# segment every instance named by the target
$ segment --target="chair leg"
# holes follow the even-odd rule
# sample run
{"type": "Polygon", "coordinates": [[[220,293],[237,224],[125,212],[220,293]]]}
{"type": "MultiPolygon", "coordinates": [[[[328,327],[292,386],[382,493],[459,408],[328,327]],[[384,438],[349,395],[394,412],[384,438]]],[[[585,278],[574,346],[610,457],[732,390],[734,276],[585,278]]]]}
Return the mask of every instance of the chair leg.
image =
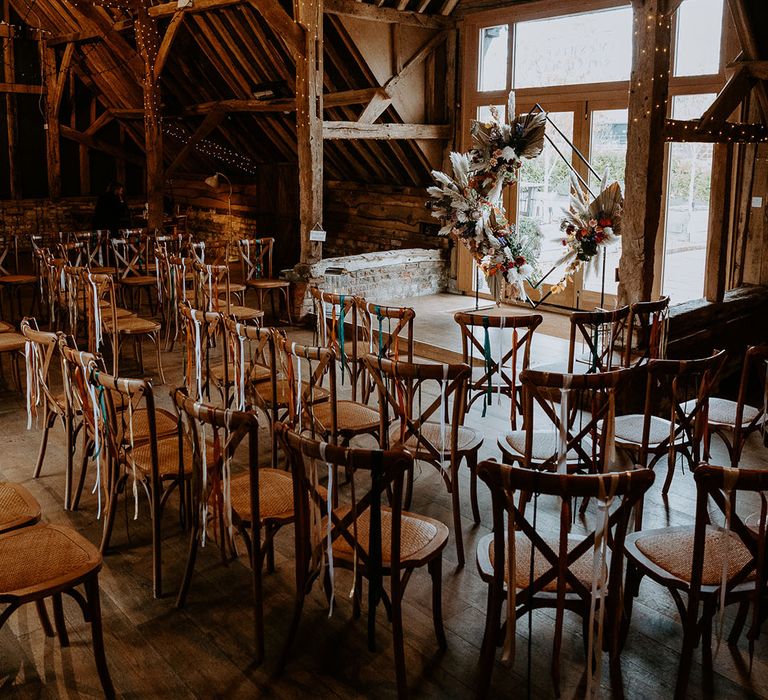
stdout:
{"type": "Polygon", "coordinates": [[[45,413],[44,428],[39,451],[38,457],[33,476],[33,478],[38,478],[40,475],[46,451],[49,433],[57,416],[54,412],[49,410],[46,405],[45,413]]]}
{"type": "Polygon", "coordinates": [[[152,335],[151,339],[155,346],[157,363],[158,373],[160,380],[160,384],[165,384],[165,380],[164,375],[162,364],[160,344],[160,340],[159,335],[152,335]]]}
{"type": "Polygon", "coordinates": [[[460,460],[457,458],[454,464],[451,465],[451,492],[454,527],[458,565],[460,568],[464,566],[465,562],[460,508],[458,476],[458,465],[460,460]]]}
{"type": "Polygon", "coordinates": [[[98,576],[94,575],[85,582],[85,587],[92,633],[94,655],[98,673],[105,697],[111,699],[115,697],[115,691],[110,676],[105,654],[99,593],[98,576]]]}
{"type": "Polygon", "coordinates": [[[186,565],[181,585],[177,596],[176,605],[177,608],[183,608],[185,604],[194,568],[199,543],[200,525],[195,523],[191,529],[189,547],[186,565]]]}
{"type": "Polygon", "coordinates": [[[69,646],[69,640],[63,611],[62,594],[59,592],[52,596],[54,616],[54,622],[57,634],[59,638],[60,644],[63,648],[69,646]]]}
{"type": "Polygon", "coordinates": [[[447,649],[447,644],[442,617],[442,552],[440,555],[431,560],[428,565],[428,570],[432,580],[432,604],[433,622],[436,636],[440,649],[447,649]]]}
{"type": "Polygon", "coordinates": [[[401,602],[400,595],[392,595],[392,628],[396,678],[398,698],[403,698],[407,697],[407,680],[404,651],[404,644],[401,602]]]}
{"type": "Polygon", "coordinates": [[[668,461],[668,466],[667,473],[664,484],[662,488],[662,495],[665,496],[667,495],[672,483],[677,461],[677,452],[675,452],[674,459],[668,461]]]}
{"type": "Polygon", "coordinates": [[[110,481],[109,500],[107,505],[107,509],[104,522],[104,526],[100,550],[103,554],[107,552],[109,547],[110,542],[117,510],[118,496],[119,487],[121,480],[113,477],[110,473],[110,481]]]}
{"type": "Polygon", "coordinates": [[[470,472],[470,495],[472,511],[474,522],[479,525],[481,521],[477,495],[477,477],[476,470],[477,468],[478,454],[477,450],[466,454],[466,462],[470,472]]]}
{"type": "Polygon", "coordinates": [[[488,590],[485,628],[476,678],[477,688],[476,698],[486,698],[489,692],[496,651],[503,592],[490,582],[488,590]]]}
{"type": "Polygon", "coordinates": [[[302,613],[305,596],[303,588],[297,590],[294,605],[294,610],[288,633],[284,647],[277,665],[277,673],[282,673],[287,662],[289,654],[295,640],[298,630],[302,613]]]}
{"type": "Polygon", "coordinates": [[[152,548],[153,570],[153,595],[156,599],[162,597],[162,557],[161,553],[162,541],[161,535],[162,513],[161,495],[158,488],[152,488],[151,499],[150,503],[152,523],[152,548]]]}
{"type": "Polygon", "coordinates": [[[40,598],[40,600],[35,601],[36,610],[44,632],[47,637],[54,637],[54,631],[50,621],[44,600],[40,598]]]}
{"type": "Polygon", "coordinates": [[[77,488],[74,497],[71,510],[75,511],[79,509],[79,504],[83,489],[87,470],[88,461],[94,448],[93,442],[88,439],[86,429],[83,427],[83,452],[80,475],[77,488]]]}

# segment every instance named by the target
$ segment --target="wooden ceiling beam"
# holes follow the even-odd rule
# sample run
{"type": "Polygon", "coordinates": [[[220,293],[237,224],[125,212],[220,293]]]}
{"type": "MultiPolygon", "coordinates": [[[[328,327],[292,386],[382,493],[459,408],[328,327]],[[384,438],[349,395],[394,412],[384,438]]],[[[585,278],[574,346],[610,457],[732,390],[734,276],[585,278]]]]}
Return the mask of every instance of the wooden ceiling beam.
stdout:
{"type": "MultiPolygon", "coordinates": [[[[194,0],[193,4],[180,11],[184,12],[191,13],[196,13],[214,10],[224,7],[240,4],[247,0],[194,0]]],[[[174,15],[179,12],[178,3],[174,1],[161,4],[149,8],[149,16],[157,18],[174,15]]]]}
{"type": "Polygon", "coordinates": [[[84,43],[101,40],[103,38],[100,33],[92,31],[80,31],[78,32],[73,32],[52,36],[47,39],[47,44],[50,46],[56,46],[71,43],[84,43]]]}
{"type": "MultiPolygon", "coordinates": [[[[748,61],[764,59],[760,54],[760,49],[748,15],[744,0],[728,0],[728,4],[742,51],[743,58],[748,61]]],[[[763,82],[759,82],[755,85],[759,105],[765,122],[768,123],[768,90],[763,82]]]]}
{"type": "Polygon", "coordinates": [[[717,127],[709,128],[702,124],[702,120],[681,120],[667,119],[665,125],[665,140],[676,142],[721,143],[730,141],[736,143],[744,142],[749,143],[768,138],[768,127],[761,124],[741,123],[728,122],[717,127]]]}
{"type": "Polygon", "coordinates": [[[328,109],[331,108],[359,104],[368,104],[374,96],[381,92],[381,88],[373,87],[367,88],[355,89],[324,93],[324,108],[328,109]]]}
{"type": "Polygon", "coordinates": [[[180,10],[173,15],[167,27],[160,43],[155,61],[154,70],[154,76],[157,81],[165,65],[175,38],[181,26],[184,16],[184,10],[180,10]]]}
{"type": "Polygon", "coordinates": [[[55,91],[51,98],[51,108],[56,116],[58,116],[66,79],[67,79],[73,56],[75,45],[74,43],[67,43],[63,55],[61,64],[58,70],[55,83],[55,91]]]}
{"type": "Polygon", "coordinates": [[[36,85],[16,83],[0,83],[0,93],[23,94],[33,94],[38,95],[46,93],[45,87],[40,85],[36,85]]]}
{"type": "Polygon", "coordinates": [[[293,57],[299,56],[305,49],[305,31],[283,8],[278,0],[248,0],[249,4],[260,14],[272,29],[275,35],[282,40],[293,57]]]}
{"type": "Polygon", "coordinates": [[[105,111],[91,123],[84,133],[88,136],[93,136],[101,129],[109,123],[114,120],[114,117],[110,111],[105,111]]]}
{"type": "Polygon", "coordinates": [[[208,102],[186,107],[181,111],[184,116],[202,115],[218,110],[225,112],[247,112],[252,113],[275,112],[292,112],[296,110],[296,100],[292,98],[270,100],[240,100],[234,99],[208,102]]]}
{"type": "Polygon", "coordinates": [[[454,19],[440,15],[427,15],[415,12],[398,10],[391,8],[379,7],[362,2],[357,2],[353,0],[324,0],[324,13],[353,17],[360,19],[419,27],[427,29],[443,29],[453,27],[454,19]]]}
{"type": "Polygon", "coordinates": [[[195,149],[199,142],[206,138],[209,134],[219,126],[226,116],[225,112],[218,109],[207,114],[203,121],[190,138],[185,144],[165,171],[165,177],[167,178],[174,173],[192,151],[195,149]]]}
{"type": "Polygon", "coordinates": [[[409,140],[415,139],[432,140],[446,140],[452,138],[450,126],[446,125],[420,124],[400,124],[396,123],[370,124],[348,121],[323,121],[323,139],[344,139],[409,140]]]}
{"type": "Polygon", "coordinates": [[[701,121],[702,126],[708,128],[716,127],[726,121],[727,119],[739,105],[750,91],[756,80],[750,76],[749,71],[744,68],[740,68],[733,73],[710,106],[702,116],[701,121]]]}

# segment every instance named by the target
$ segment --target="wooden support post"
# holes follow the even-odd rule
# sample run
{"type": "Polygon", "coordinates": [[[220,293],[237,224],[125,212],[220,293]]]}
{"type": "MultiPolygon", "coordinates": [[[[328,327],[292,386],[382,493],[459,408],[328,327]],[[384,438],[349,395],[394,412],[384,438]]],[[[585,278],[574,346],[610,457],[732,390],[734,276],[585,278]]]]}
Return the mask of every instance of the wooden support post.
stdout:
{"type": "Polygon", "coordinates": [[[712,171],[709,210],[709,221],[705,267],[704,296],[708,301],[719,302],[723,300],[726,286],[726,275],[728,268],[728,251],[730,236],[732,205],[733,163],[734,148],[732,143],[717,144],[713,147],[712,171]]]}
{"type": "Polygon", "coordinates": [[[145,154],[146,152],[146,195],[148,207],[148,220],[147,224],[149,229],[161,229],[163,222],[163,186],[164,182],[163,143],[160,90],[155,72],[155,66],[160,44],[156,19],[150,16],[148,10],[148,2],[144,0],[137,13],[135,24],[137,48],[142,59],[144,67],[142,79],[144,100],[145,154]]]}
{"type": "Polygon", "coordinates": [[[300,216],[300,263],[310,264],[322,258],[322,245],[309,240],[309,232],[318,225],[322,225],[323,213],[323,89],[323,0],[295,0],[294,13],[297,21],[304,30],[304,41],[296,60],[296,91],[300,216]]]}
{"type": "MultiPolygon", "coordinates": [[[[457,65],[458,57],[457,53],[458,41],[458,33],[455,29],[449,31],[445,44],[446,60],[445,93],[446,119],[455,138],[456,131],[455,127],[457,110],[456,103],[457,77],[457,65]]],[[[454,149],[455,145],[453,139],[445,145],[442,166],[443,171],[446,171],[450,163],[450,152],[454,149]]]]}
{"type": "Polygon", "coordinates": [[[58,103],[56,99],[58,78],[58,73],[55,49],[47,46],[45,42],[40,42],[44,84],[46,89],[46,121],[44,126],[46,135],[48,194],[51,200],[58,200],[61,194],[60,128],[58,113],[58,103]]]}
{"type": "Polygon", "coordinates": [[[661,215],[664,166],[664,133],[670,69],[670,17],[665,12],[666,0],[632,0],[634,31],[633,54],[628,114],[629,118],[625,182],[625,196],[626,206],[623,218],[622,253],[620,264],[620,299],[625,303],[651,299],[653,289],[655,248],[661,215]]]}
{"type": "MultiPolygon", "coordinates": [[[[15,199],[21,197],[20,177],[21,173],[17,156],[17,145],[18,141],[17,126],[17,99],[15,93],[7,92],[4,97],[6,112],[6,118],[8,153],[8,163],[10,183],[10,196],[15,199]]],[[[3,42],[3,50],[2,54],[3,70],[2,80],[7,84],[15,84],[15,71],[13,39],[10,34],[3,42]]],[[[4,0],[2,18],[5,23],[10,23],[10,7],[9,0],[4,0]]]]}

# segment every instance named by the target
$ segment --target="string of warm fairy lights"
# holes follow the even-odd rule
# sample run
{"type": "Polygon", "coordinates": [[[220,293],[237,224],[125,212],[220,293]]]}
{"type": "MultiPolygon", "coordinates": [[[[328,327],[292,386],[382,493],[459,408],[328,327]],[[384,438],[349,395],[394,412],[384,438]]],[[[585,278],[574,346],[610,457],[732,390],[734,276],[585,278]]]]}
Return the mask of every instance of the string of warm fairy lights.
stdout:
{"type": "MultiPolygon", "coordinates": [[[[228,164],[238,169],[251,175],[257,175],[257,165],[248,157],[221,145],[207,139],[203,139],[194,146],[195,150],[207,156],[228,164]]],[[[189,143],[191,139],[184,131],[173,125],[164,124],[163,133],[185,144],[189,143]]]]}

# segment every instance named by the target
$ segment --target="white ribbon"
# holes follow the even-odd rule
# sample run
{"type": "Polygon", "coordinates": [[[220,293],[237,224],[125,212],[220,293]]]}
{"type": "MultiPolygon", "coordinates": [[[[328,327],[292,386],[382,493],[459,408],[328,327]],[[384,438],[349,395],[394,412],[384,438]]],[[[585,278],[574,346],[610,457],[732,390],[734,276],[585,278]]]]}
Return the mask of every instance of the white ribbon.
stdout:
{"type": "MultiPolygon", "coordinates": [[[[297,383],[296,396],[298,419],[299,432],[301,435],[302,429],[302,407],[301,403],[302,389],[302,381],[301,358],[297,356],[297,383]]],[[[295,357],[295,348],[296,344],[294,341],[291,345],[291,355],[295,357]]],[[[288,361],[292,361],[290,357],[288,361]]]]}
{"type": "Polygon", "coordinates": [[[334,467],[327,461],[326,454],[327,443],[322,441],[319,445],[320,454],[322,461],[326,463],[328,471],[327,492],[327,523],[326,546],[328,562],[328,573],[330,585],[330,594],[328,618],[332,618],[335,595],[335,586],[334,565],[332,543],[332,520],[333,502],[332,500],[334,467]]]}
{"type": "Polygon", "coordinates": [[[445,453],[445,427],[447,407],[447,389],[449,369],[449,365],[443,363],[442,367],[443,371],[443,378],[441,382],[440,413],[440,421],[441,451],[440,460],[442,463],[445,453]]]}
{"type": "Polygon", "coordinates": [[[201,350],[201,324],[193,312],[192,317],[195,330],[195,377],[197,393],[195,399],[200,401],[202,398],[202,373],[201,350]]]}
{"type": "Polygon", "coordinates": [[[557,463],[557,473],[567,473],[567,456],[568,430],[569,396],[571,380],[571,375],[563,375],[563,386],[561,390],[560,415],[559,419],[557,463]]]}

